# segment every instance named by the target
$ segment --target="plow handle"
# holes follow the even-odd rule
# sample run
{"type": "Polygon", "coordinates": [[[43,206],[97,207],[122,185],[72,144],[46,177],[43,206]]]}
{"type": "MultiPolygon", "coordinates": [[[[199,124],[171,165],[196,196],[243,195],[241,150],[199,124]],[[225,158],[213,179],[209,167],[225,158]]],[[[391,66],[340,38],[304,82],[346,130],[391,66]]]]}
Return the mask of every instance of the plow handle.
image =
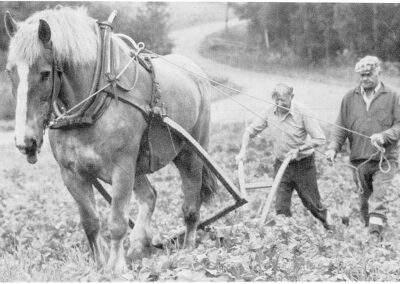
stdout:
{"type": "Polygon", "coordinates": [[[246,199],[247,199],[247,194],[245,181],[244,166],[243,162],[241,159],[238,163],[238,174],[239,186],[240,192],[243,198],[246,199]]]}
{"type": "Polygon", "coordinates": [[[265,222],[267,216],[269,212],[270,208],[272,204],[273,198],[275,195],[279,187],[281,180],[286,169],[292,157],[293,156],[289,155],[285,159],[281,165],[275,177],[271,190],[269,194],[266,202],[263,208],[263,209],[259,225],[262,226],[265,222]]]}

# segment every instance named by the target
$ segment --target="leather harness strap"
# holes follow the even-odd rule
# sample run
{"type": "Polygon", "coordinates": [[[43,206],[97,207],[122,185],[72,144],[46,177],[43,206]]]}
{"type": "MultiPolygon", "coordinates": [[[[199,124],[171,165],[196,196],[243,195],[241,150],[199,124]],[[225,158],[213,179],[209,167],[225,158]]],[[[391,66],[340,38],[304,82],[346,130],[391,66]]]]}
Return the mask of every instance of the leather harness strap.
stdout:
{"type": "Polygon", "coordinates": [[[151,59],[151,55],[146,55],[142,57],[138,54],[134,55],[137,62],[136,72],[138,72],[138,65],[142,66],[145,70],[151,74],[153,85],[150,103],[143,98],[134,96],[130,92],[133,88],[135,84],[129,88],[122,85],[115,77],[112,72],[111,39],[111,34],[112,26],[108,21],[96,24],[96,31],[99,37],[98,57],[90,95],[99,89],[99,85],[105,84],[108,82],[111,86],[100,92],[92,98],[85,102],[77,110],[72,113],[65,114],[66,109],[60,98],[62,86],[62,82],[65,77],[62,66],[55,59],[53,66],[53,89],[51,97],[51,105],[48,118],[45,123],[52,129],[61,129],[80,128],[92,125],[102,115],[109,105],[113,98],[130,105],[136,108],[142,112],[146,120],[149,121],[153,115],[150,115],[155,112],[159,113],[159,111],[155,111],[160,104],[160,94],[159,85],[156,79],[154,68],[151,59]],[[51,123],[48,122],[53,115],[51,123]],[[99,33],[99,25],[101,31],[99,33]]]}

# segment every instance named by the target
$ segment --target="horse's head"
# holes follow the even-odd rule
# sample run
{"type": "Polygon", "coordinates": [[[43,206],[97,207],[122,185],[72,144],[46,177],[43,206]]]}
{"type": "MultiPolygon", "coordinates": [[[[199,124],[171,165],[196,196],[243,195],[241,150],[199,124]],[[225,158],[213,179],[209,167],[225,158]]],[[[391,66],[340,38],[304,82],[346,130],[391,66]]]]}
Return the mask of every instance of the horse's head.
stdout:
{"type": "Polygon", "coordinates": [[[68,93],[70,101],[65,101],[66,95],[61,99],[69,107],[79,101],[83,95],[87,94],[93,75],[97,54],[98,41],[95,31],[96,21],[88,16],[85,7],[59,7],[54,9],[49,9],[35,13],[23,22],[16,22],[7,11],[5,17],[6,30],[11,39],[9,49],[7,68],[12,84],[12,92],[17,101],[16,107],[15,140],[17,148],[26,155],[29,162],[34,164],[37,160],[37,155],[43,142],[43,132],[51,115],[52,107],[52,94],[58,95],[68,93]]]}
{"type": "MultiPolygon", "coordinates": [[[[26,154],[28,162],[32,163],[36,163],[37,159],[37,155],[43,142],[43,135],[46,121],[49,119],[50,112],[51,96],[53,85],[53,56],[51,48],[51,31],[47,21],[40,20],[36,29],[37,33],[37,40],[40,41],[42,47],[39,54],[33,62],[29,62],[28,58],[21,56],[8,61],[7,66],[7,71],[10,77],[12,84],[12,92],[17,101],[16,105],[15,142],[17,147],[22,153],[26,154]]],[[[17,36],[19,25],[7,11],[5,18],[5,23],[7,32],[11,38],[17,36]]]]}

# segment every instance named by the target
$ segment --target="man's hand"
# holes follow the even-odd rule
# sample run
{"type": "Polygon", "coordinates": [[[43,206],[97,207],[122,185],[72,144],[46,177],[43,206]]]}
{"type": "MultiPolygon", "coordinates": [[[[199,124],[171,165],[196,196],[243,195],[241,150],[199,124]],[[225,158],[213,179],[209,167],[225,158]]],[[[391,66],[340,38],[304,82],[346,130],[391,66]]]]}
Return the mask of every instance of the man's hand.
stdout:
{"type": "Polygon", "coordinates": [[[239,162],[244,160],[245,158],[245,154],[241,152],[238,153],[240,154],[236,155],[235,160],[236,160],[236,164],[239,164],[239,162]]]}
{"type": "Polygon", "coordinates": [[[297,148],[298,149],[293,149],[289,151],[286,155],[286,157],[291,156],[291,160],[296,160],[294,159],[298,158],[300,150],[297,148]]]}
{"type": "Polygon", "coordinates": [[[370,137],[372,145],[373,145],[379,149],[380,147],[381,149],[383,145],[385,141],[384,142],[384,138],[383,134],[379,133],[377,133],[370,136],[370,137]]]}
{"type": "Polygon", "coordinates": [[[336,155],[337,154],[335,150],[331,149],[327,151],[326,150],[325,154],[328,160],[328,161],[333,162],[335,161],[336,155]]]}

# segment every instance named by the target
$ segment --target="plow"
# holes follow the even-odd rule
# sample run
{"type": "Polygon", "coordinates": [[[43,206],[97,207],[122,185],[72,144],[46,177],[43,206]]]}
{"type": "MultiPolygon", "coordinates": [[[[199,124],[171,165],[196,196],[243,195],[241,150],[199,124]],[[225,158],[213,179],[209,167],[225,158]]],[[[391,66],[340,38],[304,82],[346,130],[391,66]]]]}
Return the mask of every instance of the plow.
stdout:
{"type": "MultiPolygon", "coordinates": [[[[150,66],[153,77],[154,88],[152,95],[155,99],[152,104],[149,112],[145,110],[157,123],[165,126],[175,134],[190,147],[192,151],[196,153],[203,163],[215,176],[232,198],[234,203],[221,210],[214,215],[200,222],[197,228],[199,230],[206,230],[211,224],[235,210],[248,203],[248,191],[255,189],[270,189],[268,196],[264,199],[258,211],[261,216],[258,226],[262,226],[265,222],[283,174],[291,158],[287,157],[283,163],[272,185],[265,182],[249,183],[245,183],[244,167],[243,160],[238,163],[238,171],[239,190],[235,185],[215,162],[207,152],[187,131],[171,118],[169,117],[163,104],[160,100],[161,96],[155,74],[155,70],[150,66]]],[[[141,61],[152,60],[146,56],[143,60],[139,55],[144,49],[144,43],[137,44],[133,40],[121,34],[116,35],[130,42],[134,48],[131,61],[136,60],[141,61]]],[[[102,23],[101,27],[104,31],[104,36],[106,47],[109,45],[112,29],[112,24],[117,14],[115,10],[109,17],[107,21],[102,23]]],[[[110,205],[112,201],[112,197],[97,178],[92,178],[92,184],[110,205]]],[[[154,247],[162,249],[165,243],[171,242],[175,242],[185,234],[184,229],[170,238],[159,243],[153,244],[154,247]]],[[[110,48],[105,48],[102,58],[105,58],[106,74],[110,78],[110,48]]],[[[122,96],[117,99],[132,105],[137,108],[143,110],[143,107],[135,101],[129,100],[124,101],[124,97],[122,96]]],[[[131,230],[136,225],[130,217],[128,223],[131,230]]],[[[107,83],[112,85],[112,82],[107,83]]]]}

